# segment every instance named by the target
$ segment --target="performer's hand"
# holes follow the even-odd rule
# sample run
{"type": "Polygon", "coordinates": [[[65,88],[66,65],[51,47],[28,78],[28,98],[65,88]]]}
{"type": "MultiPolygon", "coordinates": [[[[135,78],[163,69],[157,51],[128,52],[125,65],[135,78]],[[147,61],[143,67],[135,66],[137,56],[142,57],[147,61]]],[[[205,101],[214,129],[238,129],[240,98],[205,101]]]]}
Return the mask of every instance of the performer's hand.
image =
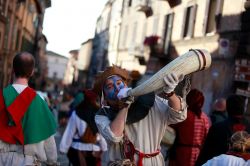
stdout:
{"type": "Polygon", "coordinates": [[[163,89],[163,90],[165,93],[169,93],[173,92],[175,88],[178,84],[179,82],[183,80],[184,76],[185,75],[180,75],[178,79],[178,77],[175,73],[171,73],[169,74],[164,77],[164,81],[166,85],[163,89]]]}
{"type": "Polygon", "coordinates": [[[128,96],[128,91],[132,89],[133,88],[126,88],[128,87],[121,89],[117,95],[117,98],[127,104],[128,104],[128,106],[132,103],[134,102],[134,97],[132,96],[128,96]]]}
{"type": "Polygon", "coordinates": [[[132,89],[133,88],[129,88],[125,87],[127,88],[120,89],[119,93],[117,94],[117,98],[120,100],[128,97],[128,91],[132,89]]]}
{"type": "Polygon", "coordinates": [[[132,96],[130,96],[124,99],[121,99],[127,104],[128,104],[129,107],[134,101],[134,97],[132,96]]]}

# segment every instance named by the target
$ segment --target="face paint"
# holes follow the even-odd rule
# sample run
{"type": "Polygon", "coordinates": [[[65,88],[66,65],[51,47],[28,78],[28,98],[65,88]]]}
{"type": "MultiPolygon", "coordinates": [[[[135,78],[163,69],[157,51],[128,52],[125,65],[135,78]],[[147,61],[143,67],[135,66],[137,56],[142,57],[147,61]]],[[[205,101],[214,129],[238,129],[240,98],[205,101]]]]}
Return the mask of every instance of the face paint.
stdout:
{"type": "Polygon", "coordinates": [[[120,89],[125,88],[126,85],[124,83],[121,77],[117,76],[113,76],[109,78],[108,78],[105,83],[104,88],[104,93],[107,99],[112,100],[118,100],[117,95],[120,90],[120,89]]]}

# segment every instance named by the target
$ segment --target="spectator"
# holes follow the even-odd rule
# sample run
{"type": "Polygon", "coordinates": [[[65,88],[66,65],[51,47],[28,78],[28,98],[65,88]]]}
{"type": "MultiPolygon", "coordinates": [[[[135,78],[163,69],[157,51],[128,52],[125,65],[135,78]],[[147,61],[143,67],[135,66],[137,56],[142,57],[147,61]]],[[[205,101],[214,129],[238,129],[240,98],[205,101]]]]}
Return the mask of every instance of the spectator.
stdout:
{"type": "Polygon", "coordinates": [[[169,165],[172,166],[194,166],[201,149],[206,137],[210,126],[210,122],[208,116],[203,112],[202,111],[203,104],[205,99],[203,93],[196,89],[192,89],[188,94],[186,100],[188,106],[187,110],[187,119],[182,122],[172,125],[170,126],[175,129],[176,133],[176,137],[175,142],[173,147],[171,147],[170,154],[170,158],[169,165]]]}
{"type": "Polygon", "coordinates": [[[226,99],[222,98],[220,98],[216,100],[215,101],[213,104],[213,109],[211,114],[210,117],[212,124],[213,124],[223,121],[227,118],[226,105],[226,99]]]}
{"type": "Polygon", "coordinates": [[[116,66],[112,66],[107,68],[104,72],[97,76],[95,86],[95,88],[101,97],[102,108],[98,112],[95,118],[96,123],[100,133],[104,136],[107,141],[109,146],[108,151],[109,156],[108,161],[113,164],[118,163],[127,162],[135,165],[135,163],[139,166],[145,165],[148,166],[158,166],[165,165],[163,157],[160,153],[160,143],[167,125],[183,121],[186,117],[186,105],[184,101],[174,93],[174,90],[177,85],[183,78],[182,76],[178,78],[175,73],[167,75],[164,79],[165,84],[166,83],[163,94],[164,98],[161,98],[153,93],[146,94],[137,98],[134,103],[132,98],[127,96],[129,76],[127,71],[116,66]],[[119,99],[125,98],[128,97],[125,101],[119,99]]]}
{"type": "Polygon", "coordinates": [[[243,96],[235,95],[231,95],[227,98],[226,103],[226,107],[228,114],[228,118],[225,120],[221,122],[215,124],[210,127],[206,140],[197,161],[197,165],[199,166],[206,162],[208,160],[212,158],[221,154],[225,154],[228,150],[229,149],[228,142],[233,133],[237,131],[245,131],[249,132],[250,131],[250,127],[249,122],[245,120],[243,116],[245,107],[245,99],[243,96]]]}
{"type": "Polygon", "coordinates": [[[26,52],[23,52],[16,55],[13,60],[14,82],[3,89],[0,93],[0,126],[1,130],[0,135],[0,165],[5,166],[15,166],[38,165],[44,163],[48,165],[57,165],[57,152],[54,137],[56,130],[56,124],[52,113],[49,109],[47,104],[33,89],[28,86],[28,82],[34,71],[35,61],[32,55],[26,52]]]}
{"type": "Polygon", "coordinates": [[[229,150],[226,154],[222,154],[211,159],[206,162],[203,166],[211,166],[215,165],[222,166],[249,166],[250,164],[250,135],[245,131],[239,131],[235,133],[231,136],[229,150]]]}
{"type": "Polygon", "coordinates": [[[62,138],[60,145],[60,152],[67,153],[70,162],[75,166],[96,166],[99,161],[100,164],[100,157],[102,152],[107,150],[106,140],[101,136],[98,132],[94,119],[95,114],[99,108],[99,105],[96,104],[97,95],[90,90],[83,90],[84,98],[81,102],[72,113],[71,117],[70,117],[65,131],[62,138]]]}

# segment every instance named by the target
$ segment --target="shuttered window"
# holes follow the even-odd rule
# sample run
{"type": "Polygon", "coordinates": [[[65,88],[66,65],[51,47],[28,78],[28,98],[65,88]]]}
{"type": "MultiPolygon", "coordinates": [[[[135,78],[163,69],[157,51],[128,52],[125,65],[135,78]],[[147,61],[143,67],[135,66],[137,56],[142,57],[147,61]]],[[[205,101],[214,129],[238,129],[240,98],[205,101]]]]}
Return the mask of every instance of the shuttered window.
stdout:
{"type": "Polygon", "coordinates": [[[164,41],[164,54],[168,54],[169,50],[170,43],[171,41],[172,29],[173,25],[174,13],[170,13],[172,14],[167,14],[164,19],[165,25],[164,39],[163,43],[164,41]]]}
{"type": "Polygon", "coordinates": [[[221,14],[224,0],[208,0],[206,1],[205,18],[204,16],[203,31],[204,35],[208,33],[214,32],[218,30],[220,27],[221,14]]]}
{"type": "Polygon", "coordinates": [[[182,33],[182,35],[184,38],[189,37],[193,37],[194,29],[195,22],[196,16],[197,5],[195,5],[187,7],[184,13],[184,27],[182,33]]]}

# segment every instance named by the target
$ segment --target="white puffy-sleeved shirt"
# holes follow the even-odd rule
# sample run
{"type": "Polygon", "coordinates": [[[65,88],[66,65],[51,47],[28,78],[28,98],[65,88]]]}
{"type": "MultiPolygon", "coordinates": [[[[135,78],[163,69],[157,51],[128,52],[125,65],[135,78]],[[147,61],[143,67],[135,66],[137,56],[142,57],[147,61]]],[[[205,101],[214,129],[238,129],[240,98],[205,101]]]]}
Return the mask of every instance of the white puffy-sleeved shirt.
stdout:
{"type": "MultiPolygon", "coordinates": [[[[19,145],[11,145],[6,143],[2,141],[0,141],[0,151],[1,155],[0,156],[0,164],[1,166],[1,161],[5,161],[8,162],[3,164],[6,166],[22,166],[31,165],[38,161],[38,163],[42,162],[48,164],[48,165],[52,165],[57,163],[57,150],[55,141],[54,136],[50,136],[49,138],[38,143],[32,144],[28,144],[23,146],[19,145]],[[1,152],[5,152],[7,153],[2,153],[1,152]]],[[[27,87],[27,85],[15,84],[12,85],[19,94],[27,87]]]]}
{"type": "Polygon", "coordinates": [[[201,166],[250,166],[250,160],[245,161],[243,158],[238,157],[231,155],[224,154],[214,157],[206,162],[206,163],[201,166]]]}
{"type": "Polygon", "coordinates": [[[87,123],[83,120],[78,117],[75,111],[74,110],[69,120],[66,128],[63,135],[62,139],[60,143],[60,152],[67,153],[70,147],[82,151],[106,151],[107,149],[107,144],[104,138],[99,134],[98,133],[97,140],[99,142],[98,146],[97,144],[88,143],[84,143],[77,141],[73,141],[73,139],[78,140],[79,140],[80,136],[83,135],[87,127],[87,123]]]}
{"type": "MultiPolygon", "coordinates": [[[[178,111],[174,111],[171,107],[168,106],[168,101],[158,96],[155,97],[154,105],[150,109],[148,115],[143,119],[135,123],[125,126],[125,132],[131,142],[134,144],[135,148],[139,150],[144,153],[152,153],[159,149],[160,149],[160,144],[166,129],[169,124],[174,124],[182,121],[186,119],[187,114],[186,103],[181,100],[182,110],[178,111]]],[[[122,142],[123,136],[117,138],[111,130],[110,125],[111,121],[109,120],[107,116],[101,115],[96,115],[95,120],[100,133],[104,136],[108,143],[108,147],[109,159],[107,162],[122,159],[121,155],[121,151],[119,142],[122,142]]],[[[149,158],[143,158],[143,166],[160,166],[165,165],[163,156],[160,154],[156,156],[149,158]]],[[[136,153],[135,156],[136,163],[138,160],[138,155],[136,153]]]]}

